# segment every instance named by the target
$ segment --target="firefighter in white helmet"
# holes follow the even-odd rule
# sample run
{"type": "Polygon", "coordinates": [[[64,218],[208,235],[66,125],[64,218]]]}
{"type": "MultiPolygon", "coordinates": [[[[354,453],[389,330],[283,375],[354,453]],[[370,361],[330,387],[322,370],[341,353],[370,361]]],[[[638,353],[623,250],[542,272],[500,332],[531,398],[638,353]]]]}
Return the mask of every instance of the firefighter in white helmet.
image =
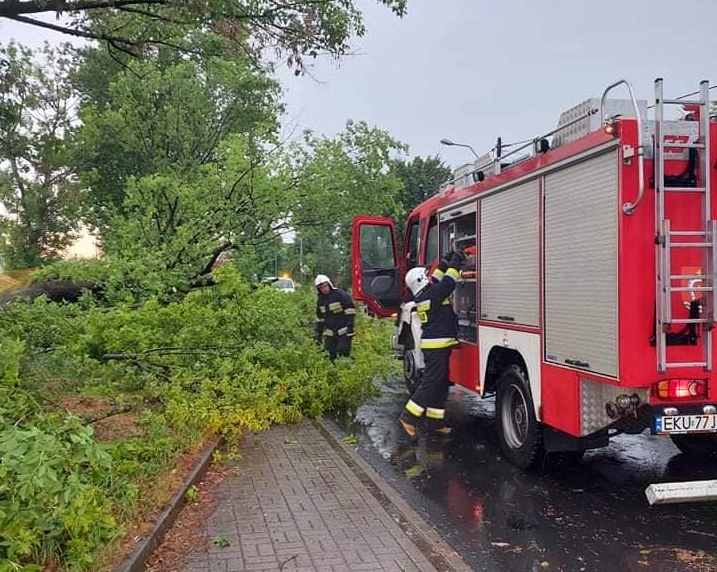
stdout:
{"type": "Polygon", "coordinates": [[[333,361],[337,357],[349,357],[351,349],[351,343],[354,332],[354,320],[356,312],[354,303],[350,295],[342,289],[335,287],[327,276],[320,274],[315,278],[315,286],[318,294],[316,310],[316,339],[319,344],[323,343],[324,347],[333,361]]]}
{"type": "Polygon", "coordinates": [[[417,312],[422,325],[422,333],[420,346],[424,357],[425,367],[421,383],[406,404],[399,421],[404,431],[412,438],[416,437],[417,425],[425,414],[426,428],[430,431],[445,435],[451,434],[451,428],[445,423],[445,404],[449,388],[449,359],[452,348],[458,345],[457,337],[457,317],[453,310],[449,296],[455,289],[460,267],[464,259],[462,254],[453,251],[442,261],[429,279],[425,268],[419,267],[411,269],[406,275],[406,284],[413,294],[417,312]]]}

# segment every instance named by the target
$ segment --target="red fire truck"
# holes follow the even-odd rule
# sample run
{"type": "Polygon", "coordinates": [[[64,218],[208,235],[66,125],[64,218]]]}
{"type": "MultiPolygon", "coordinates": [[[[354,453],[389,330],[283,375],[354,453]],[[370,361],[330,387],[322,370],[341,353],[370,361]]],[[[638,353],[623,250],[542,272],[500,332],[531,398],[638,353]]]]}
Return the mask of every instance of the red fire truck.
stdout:
{"type": "Polygon", "coordinates": [[[701,455],[717,453],[717,376],[714,372],[713,326],[717,320],[714,289],[717,251],[716,189],[713,185],[717,123],[709,120],[709,83],[685,98],[665,99],[662,78],[655,81],[655,105],[636,100],[630,84],[623,79],[608,87],[600,99],[589,100],[562,114],[557,129],[505,154],[500,142],[491,153],[455,173],[454,179],[408,214],[405,229],[405,244],[399,254],[392,220],[374,217],[355,217],[353,231],[353,293],[377,316],[398,316],[393,345],[402,355],[409,389],[420,380],[422,357],[419,347],[420,327],[410,302],[402,304],[404,272],[415,266],[433,267],[443,254],[457,248],[468,256],[452,299],[458,321],[460,346],[450,357],[450,380],[485,397],[496,395],[496,430],[505,457],[524,469],[540,463],[546,456],[579,460],[586,449],[605,446],[611,436],[621,432],[669,435],[682,452],[701,455]],[[630,98],[615,99],[607,97],[619,85],[627,89],[630,98]]]}

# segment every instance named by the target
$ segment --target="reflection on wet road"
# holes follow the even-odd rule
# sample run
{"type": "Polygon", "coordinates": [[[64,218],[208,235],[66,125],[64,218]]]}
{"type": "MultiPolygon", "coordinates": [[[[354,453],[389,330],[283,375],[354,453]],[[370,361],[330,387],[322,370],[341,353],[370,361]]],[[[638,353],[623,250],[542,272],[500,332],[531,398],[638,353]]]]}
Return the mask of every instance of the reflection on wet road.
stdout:
{"type": "MultiPolygon", "coordinates": [[[[576,468],[525,473],[501,458],[493,426],[494,403],[453,387],[447,408],[457,434],[446,441],[421,435],[417,445],[407,442],[395,422],[407,396],[400,380],[383,383],[381,395],[354,413],[335,420],[345,431],[358,437],[358,450],[460,553],[475,570],[499,571],[615,571],[641,569],[639,561],[658,547],[682,547],[688,556],[696,551],[716,552],[717,540],[717,504],[648,505],[643,491],[650,483],[717,478],[717,462],[692,460],[680,453],[668,439],[644,435],[615,437],[608,448],[588,452],[576,468]]],[[[708,570],[686,567],[678,570],[708,570]]]]}

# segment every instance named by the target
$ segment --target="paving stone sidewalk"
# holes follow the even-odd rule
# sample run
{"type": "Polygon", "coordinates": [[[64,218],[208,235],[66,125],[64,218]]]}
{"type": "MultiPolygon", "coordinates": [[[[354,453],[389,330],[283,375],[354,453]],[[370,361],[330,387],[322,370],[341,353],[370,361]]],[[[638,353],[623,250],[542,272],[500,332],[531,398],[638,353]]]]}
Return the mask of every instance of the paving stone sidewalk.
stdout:
{"type": "Polygon", "coordinates": [[[419,548],[422,535],[388,512],[380,495],[373,495],[365,480],[357,476],[356,465],[342,457],[341,447],[331,443],[327,432],[309,420],[295,425],[279,426],[250,437],[242,449],[242,458],[236,462],[237,473],[227,476],[218,491],[219,503],[206,525],[209,538],[224,536],[230,544],[224,547],[211,545],[206,552],[192,554],[189,563],[189,572],[292,571],[315,572],[371,571],[414,571],[459,570],[448,566],[434,566],[419,548]]]}

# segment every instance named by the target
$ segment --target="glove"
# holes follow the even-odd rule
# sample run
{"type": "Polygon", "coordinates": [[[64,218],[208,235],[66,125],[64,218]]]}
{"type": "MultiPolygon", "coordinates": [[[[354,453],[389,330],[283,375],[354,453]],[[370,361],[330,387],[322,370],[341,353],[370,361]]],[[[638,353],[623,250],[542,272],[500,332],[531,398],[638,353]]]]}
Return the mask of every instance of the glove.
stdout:
{"type": "Polygon", "coordinates": [[[460,252],[456,251],[452,251],[448,258],[448,266],[457,270],[459,270],[465,259],[465,258],[460,252]]]}

